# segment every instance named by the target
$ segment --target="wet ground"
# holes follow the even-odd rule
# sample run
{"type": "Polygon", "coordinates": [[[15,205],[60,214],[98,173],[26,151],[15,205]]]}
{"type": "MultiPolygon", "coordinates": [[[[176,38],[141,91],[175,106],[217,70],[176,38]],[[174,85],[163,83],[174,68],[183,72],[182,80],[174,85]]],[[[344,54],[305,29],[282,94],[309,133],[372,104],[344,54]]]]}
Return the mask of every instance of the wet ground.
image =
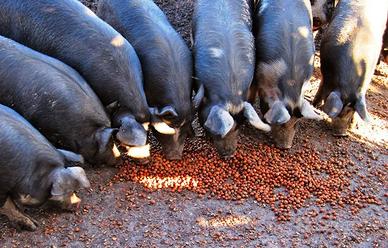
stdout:
{"type": "MultiPolygon", "coordinates": [[[[270,204],[263,203],[255,197],[248,196],[238,200],[224,200],[212,190],[215,185],[208,183],[206,191],[198,190],[192,185],[183,185],[185,181],[174,182],[175,186],[181,183],[182,187],[174,188],[164,184],[159,187],[139,177],[140,166],[127,161],[125,166],[134,169],[128,178],[122,175],[122,168],[89,168],[87,172],[92,184],[91,190],[80,192],[83,202],[80,209],[74,213],[58,211],[47,207],[25,210],[41,223],[37,232],[19,232],[12,228],[4,217],[0,217],[0,247],[132,247],[333,247],[388,247],[387,231],[388,209],[387,203],[388,131],[388,65],[382,63],[377,69],[367,96],[368,107],[373,120],[368,124],[361,122],[355,127],[348,138],[333,138],[326,122],[302,121],[295,142],[295,146],[289,151],[278,151],[270,147],[271,141],[269,136],[256,131],[248,126],[244,126],[241,137],[241,143],[254,141],[253,147],[257,149],[269,149],[268,156],[286,157],[306,150],[319,154],[323,164],[331,158],[341,156],[349,158],[349,164],[336,167],[336,173],[325,174],[328,180],[339,174],[344,175],[348,183],[335,190],[342,194],[352,194],[367,195],[374,199],[362,201],[356,197],[344,202],[321,202],[319,196],[312,194],[301,205],[290,212],[290,221],[280,221],[270,204]]],[[[190,23],[193,1],[158,0],[157,2],[168,15],[173,24],[189,43],[190,23]]],[[[319,53],[317,53],[316,68],[308,96],[310,100],[320,81],[319,64],[319,53]]],[[[197,137],[188,143],[188,150],[200,143],[209,144],[197,127],[197,137]]],[[[194,159],[209,160],[203,153],[198,153],[194,159]]],[[[198,175],[188,170],[184,178],[193,178],[198,175]]],[[[84,1],[94,10],[96,1],[84,1]]],[[[240,150],[245,149],[253,149],[244,145],[240,145],[240,150]]],[[[209,176],[213,180],[217,178],[209,176]]]]}

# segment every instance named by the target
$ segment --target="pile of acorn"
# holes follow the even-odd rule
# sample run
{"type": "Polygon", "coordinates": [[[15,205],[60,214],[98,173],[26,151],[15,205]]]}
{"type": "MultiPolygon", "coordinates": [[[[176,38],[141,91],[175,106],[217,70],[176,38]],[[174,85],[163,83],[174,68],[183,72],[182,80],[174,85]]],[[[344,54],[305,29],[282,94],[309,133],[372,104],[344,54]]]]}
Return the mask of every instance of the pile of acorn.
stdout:
{"type": "Polygon", "coordinates": [[[197,137],[187,143],[182,161],[170,161],[165,159],[160,148],[154,146],[152,160],[148,165],[139,165],[128,160],[120,168],[112,181],[131,181],[139,183],[151,191],[155,190],[168,189],[179,192],[185,190],[195,192],[202,196],[214,197],[220,199],[237,201],[253,197],[257,202],[269,205],[280,221],[290,220],[291,212],[312,203],[318,206],[329,204],[342,208],[349,207],[351,212],[355,213],[368,204],[381,204],[377,197],[364,192],[362,188],[350,189],[352,174],[348,168],[355,165],[348,153],[338,154],[338,149],[335,145],[326,148],[325,154],[331,154],[330,158],[325,158],[321,153],[312,149],[306,140],[296,152],[283,151],[267,144],[258,144],[254,138],[244,136],[235,155],[227,160],[220,159],[216,151],[207,140],[201,137],[197,137]]]}

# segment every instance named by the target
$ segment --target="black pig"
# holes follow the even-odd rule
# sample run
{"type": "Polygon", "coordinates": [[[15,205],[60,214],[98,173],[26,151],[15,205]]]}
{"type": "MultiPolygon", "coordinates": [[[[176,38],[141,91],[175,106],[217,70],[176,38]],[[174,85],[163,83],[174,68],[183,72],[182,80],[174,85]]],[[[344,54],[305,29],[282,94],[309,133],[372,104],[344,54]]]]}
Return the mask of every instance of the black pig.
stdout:
{"type": "Polygon", "coordinates": [[[0,103],[13,108],[39,130],[57,147],[64,148],[82,154],[88,162],[94,164],[103,163],[111,165],[115,162],[113,150],[114,146],[112,136],[113,130],[110,126],[110,121],[100,101],[90,87],[78,73],[64,63],[28,48],[12,40],[0,36],[0,103]]]}
{"type": "Polygon", "coordinates": [[[323,110],[332,118],[332,124],[335,131],[335,135],[342,136],[347,135],[347,130],[352,126],[354,114],[356,111],[363,120],[368,120],[368,116],[365,95],[377,64],[382,45],[382,39],[386,25],[388,6],[388,1],[370,0],[340,0],[334,13],[332,21],[323,35],[321,43],[321,69],[323,77],[317,94],[314,100],[314,104],[318,106],[323,106],[323,110]]]}
{"type": "Polygon", "coordinates": [[[304,91],[313,72],[314,46],[312,31],[311,7],[309,0],[281,0],[277,1],[261,0],[256,10],[254,30],[256,41],[256,79],[260,101],[260,106],[266,120],[271,124],[272,134],[275,142],[278,147],[287,149],[291,147],[296,130],[297,121],[302,117],[313,119],[321,119],[310,104],[304,97],[304,91]]]}
{"type": "Polygon", "coordinates": [[[36,1],[14,0],[1,0],[0,5],[0,35],[5,36],[36,50],[56,58],[72,67],[81,74],[96,93],[105,107],[110,110],[112,126],[120,129],[116,136],[124,145],[137,146],[145,145],[147,138],[147,133],[142,124],[149,122],[150,115],[143,88],[141,66],[138,58],[132,46],[116,31],[109,25],[99,18],[89,9],[76,0],[40,0],[36,1]]]}
{"type": "Polygon", "coordinates": [[[32,231],[37,228],[37,221],[26,215],[19,207],[20,205],[33,206],[38,206],[49,200],[59,203],[63,208],[68,209],[80,200],[74,201],[74,191],[91,186],[85,174],[84,170],[80,167],[66,167],[68,162],[83,162],[82,156],[73,153],[68,151],[58,150],[49,143],[49,141],[16,112],[6,106],[0,105],[0,144],[1,148],[0,161],[0,214],[5,214],[16,228],[23,228],[32,231]]]}
{"type": "Polygon", "coordinates": [[[149,105],[152,109],[152,124],[154,128],[154,133],[158,139],[168,159],[181,159],[185,139],[192,131],[191,124],[193,116],[193,111],[191,102],[192,80],[192,62],[191,53],[184,41],[171,25],[164,14],[152,0],[104,0],[100,2],[98,9],[98,16],[114,27],[118,31],[133,45],[142,65],[145,92],[149,105]]]}
{"type": "Polygon", "coordinates": [[[195,65],[195,75],[199,83],[206,91],[200,107],[199,113],[200,121],[213,139],[216,147],[221,156],[228,157],[234,154],[238,141],[238,126],[245,117],[255,127],[268,132],[271,128],[262,122],[252,106],[247,100],[254,73],[255,57],[254,38],[252,34],[252,21],[253,1],[245,0],[197,0],[193,17],[193,34],[194,42],[193,46],[195,65]]]}

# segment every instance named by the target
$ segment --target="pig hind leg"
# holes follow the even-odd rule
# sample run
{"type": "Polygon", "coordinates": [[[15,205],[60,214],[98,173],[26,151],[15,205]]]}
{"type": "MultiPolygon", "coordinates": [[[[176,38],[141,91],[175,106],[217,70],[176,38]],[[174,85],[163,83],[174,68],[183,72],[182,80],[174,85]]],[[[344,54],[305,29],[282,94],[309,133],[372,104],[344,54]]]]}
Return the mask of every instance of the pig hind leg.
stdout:
{"type": "Polygon", "coordinates": [[[332,88],[325,84],[322,80],[317,92],[312,103],[314,107],[322,107],[323,103],[329,95],[331,92],[332,88]]]}
{"type": "Polygon", "coordinates": [[[38,225],[37,221],[21,212],[10,197],[8,197],[6,201],[2,207],[0,209],[0,214],[2,214],[8,217],[11,222],[15,227],[15,228],[19,230],[24,229],[31,231],[32,231],[36,230],[38,225]]]}

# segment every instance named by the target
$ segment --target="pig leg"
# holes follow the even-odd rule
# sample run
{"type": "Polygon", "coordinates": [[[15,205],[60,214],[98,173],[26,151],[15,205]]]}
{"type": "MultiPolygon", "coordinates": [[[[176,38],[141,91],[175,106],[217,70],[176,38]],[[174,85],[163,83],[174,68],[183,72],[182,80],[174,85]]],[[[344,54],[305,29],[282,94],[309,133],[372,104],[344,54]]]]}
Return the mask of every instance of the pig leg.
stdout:
{"type": "Polygon", "coordinates": [[[257,95],[258,90],[258,86],[256,82],[253,82],[250,87],[249,91],[248,92],[248,102],[252,104],[253,106],[255,103],[255,102],[257,95]]]}
{"type": "Polygon", "coordinates": [[[326,99],[329,95],[331,92],[331,87],[329,90],[329,87],[322,82],[324,81],[321,81],[318,91],[312,103],[314,107],[320,107],[322,106],[324,101],[326,101],[326,99]]]}
{"type": "Polygon", "coordinates": [[[27,230],[32,231],[36,230],[38,225],[37,221],[29,217],[24,214],[19,210],[18,209],[15,204],[9,196],[6,201],[2,207],[0,209],[0,214],[6,215],[9,219],[16,229],[21,230],[22,228],[27,230]]]}

